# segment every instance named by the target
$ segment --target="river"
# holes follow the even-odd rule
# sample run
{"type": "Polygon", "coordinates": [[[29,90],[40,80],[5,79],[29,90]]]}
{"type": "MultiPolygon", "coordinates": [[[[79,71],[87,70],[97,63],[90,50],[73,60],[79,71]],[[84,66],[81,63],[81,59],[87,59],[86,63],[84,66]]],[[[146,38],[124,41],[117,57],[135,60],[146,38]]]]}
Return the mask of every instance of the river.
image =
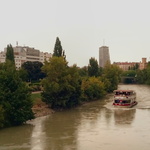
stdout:
{"type": "Polygon", "coordinates": [[[73,109],[60,112],[56,112],[53,114],[48,116],[40,117],[28,122],[28,124],[21,126],[8,128],[0,130],[0,150],[149,150],[150,148],[150,87],[145,85],[119,85],[118,89],[132,89],[136,91],[138,104],[132,108],[125,109],[123,108],[119,109],[112,106],[113,95],[111,93],[105,98],[101,100],[87,103],[79,107],[73,109]]]}

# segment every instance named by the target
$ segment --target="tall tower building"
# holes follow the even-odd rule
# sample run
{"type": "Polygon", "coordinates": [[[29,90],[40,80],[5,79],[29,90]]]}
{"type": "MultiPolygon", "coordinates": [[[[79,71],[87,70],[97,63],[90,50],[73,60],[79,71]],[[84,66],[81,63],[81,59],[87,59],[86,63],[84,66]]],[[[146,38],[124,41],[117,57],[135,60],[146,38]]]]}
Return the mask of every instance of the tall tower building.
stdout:
{"type": "Polygon", "coordinates": [[[110,58],[109,51],[109,47],[105,46],[103,46],[99,48],[99,65],[100,67],[104,67],[107,62],[111,63],[110,62],[110,58]]]}

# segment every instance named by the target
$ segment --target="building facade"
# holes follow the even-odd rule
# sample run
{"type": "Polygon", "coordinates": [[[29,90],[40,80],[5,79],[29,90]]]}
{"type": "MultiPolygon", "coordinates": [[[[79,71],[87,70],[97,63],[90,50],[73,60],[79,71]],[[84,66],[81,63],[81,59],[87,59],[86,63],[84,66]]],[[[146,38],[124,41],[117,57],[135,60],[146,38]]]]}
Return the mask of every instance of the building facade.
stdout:
{"type": "Polygon", "coordinates": [[[104,67],[107,62],[110,63],[110,56],[109,51],[109,47],[105,46],[103,46],[99,48],[99,65],[100,67],[104,67]]]}
{"type": "MultiPolygon", "coordinates": [[[[39,50],[26,46],[22,47],[23,46],[15,46],[17,47],[13,47],[14,52],[15,64],[17,69],[21,68],[21,66],[24,62],[31,61],[31,62],[38,61],[42,63],[44,63],[45,59],[47,62],[51,56],[52,58],[52,54],[47,52],[42,52],[39,50]]],[[[4,48],[4,51],[0,52],[0,63],[4,63],[5,61],[6,56],[7,48],[4,48]]]]}
{"type": "Polygon", "coordinates": [[[125,71],[129,70],[133,68],[137,65],[138,65],[138,69],[142,70],[146,68],[147,66],[147,59],[146,58],[142,58],[142,61],[140,62],[115,62],[113,63],[117,65],[118,66],[120,66],[118,67],[125,71]]]}

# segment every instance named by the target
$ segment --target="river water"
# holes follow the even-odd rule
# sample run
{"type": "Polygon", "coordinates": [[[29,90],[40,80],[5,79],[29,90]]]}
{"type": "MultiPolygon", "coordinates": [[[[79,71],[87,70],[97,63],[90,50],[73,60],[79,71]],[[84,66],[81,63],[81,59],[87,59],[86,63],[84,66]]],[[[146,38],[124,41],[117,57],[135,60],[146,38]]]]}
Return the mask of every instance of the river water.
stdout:
{"type": "Polygon", "coordinates": [[[74,109],[61,112],[57,112],[51,115],[37,118],[31,121],[26,125],[21,126],[17,127],[13,127],[0,130],[0,150],[150,150],[150,87],[145,85],[119,85],[118,89],[132,89],[136,91],[138,104],[132,108],[125,109],[123,108],[119,109],[112,106],[113,94],[108,95],[105,99],[98,101],[88,103],[74,109]]]}

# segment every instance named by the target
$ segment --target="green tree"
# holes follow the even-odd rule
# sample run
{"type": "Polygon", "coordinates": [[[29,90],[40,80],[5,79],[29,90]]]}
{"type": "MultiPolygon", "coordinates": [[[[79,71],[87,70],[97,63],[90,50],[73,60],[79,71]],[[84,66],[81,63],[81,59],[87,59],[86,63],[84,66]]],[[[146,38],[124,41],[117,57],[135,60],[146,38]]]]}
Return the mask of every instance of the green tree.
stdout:
{"type": "Polygon", "coordinates": [[[14,67],[9,64],[11,62],[6,62],[8,63],[1,64],[0,67],[0,94],[0,104],[2,107],[4,111],[4,126],[10,126],[19,125],[25,123],[26,121],[34,118],[34,115],[31,108],[32,108],[32,104],[33,105],[30,97],[31,95],[29,91],[29,89],[25,82],[22,82],[21,77],[20,79],[18,71],[14,69],[14,67]]]}
{"type": "Polygon", "coordinates": [[[42,94],[42,98],[44,102],[51,105],[52,108],[68,108],[78,105],[81,91],[80,86],[81,80],[80,82],[80,77],[78,73],[78,69],[76,66],[70,67],[68,67],[66,60],[65,61],[63,57],[52,57],[49,62],[46,62],[42,69],[46,74],[47,75],[45,79],[43,79],[42,84],[44,89],[42,94]]]}
{"type": "Polygon", "coordinates": [[[141,70],[137,70],[135,77],[136,78],[136,82],[140,84],[145,84],[147,80],[147,70],[145,69],[141,70]]]}
{"type": "Polygon", "coordinates": [[[57,36],[54,48],[53,56],[60,57],[61,57],[63,56],[65,59],[66,55],[65,57],[65,52],[62,48],[61,42],[57,36]]]}
{"type": "Polygon", "coordinates": [[[150,62],[148,62],[147,67],[146,69],[141,70],[137,69],[139,70],[136,70],[136,73],[135,78],[137,83],[142,84],[146,84],[150,85],[150,62]]]}
{"type": "Polygon", "coordinates": [[[135,77],[136,73],[136,71],[134,70],[130,70],[122,72],[122,76],[127,77],[135,77]]]}
{"type": "Polygon", "coordinates": [[[4,111],[2,107],[2,105],[0,105],[0,127],[1,129],[4,125],[4,111]]]}
{"type": "Polygon", "coordinates": [[[100,78],[100,79],[104,84],[104,90],[108,92],[111,92],[109,90],[111,86],[111,81],[110,83],[109,79],[104,76],[102,76],[98,78],[100,78]]]}
{"type": "Polygon", "coordinates": [[[122,82],[124,83],[128,83],[126,84],[130,83],[134,83],[136,80],[136,78],[137,70],[132,70],[134,69],[131,70],[123,71],[122,76],[122,82]]]}
{"type": "Polygon", "coordinates": [[[146,69],[146,73],[145,76],[146,80],[145,83],[149,85],[150,85],[150,64],[149,62],[146,69]]]}
{"type": "Polygon", "coordinates": [[[105,81],[109,82],[107,81],[111,82],[106,85],[110,85],[110,87],[108,87],[107,92],[113,92],[113,90],[117,89],[119,82],[121,79],[122,70],[116,65],[115,64],[111,64],[107,63],[104,68],[103,77],[104,78],[108,79],[105,81]]]}
{"type": "Polygon", "coordinates": [[[85,66],[81,68],[78,68],[79,74],[81,77],[87,77],[88,75],[88,68],[89,67],[85,66]]]}
{"type": "Polygon", "coordinates": [[[13,48],[11,44],[7,45],[6,58],[6,62],[9,61],[11,61],[14,65],[15,63],[14,56],[14,52],[13,48]]]}
{"type": "Polygon", "coordinates": [[[21,68],[18,70],[20,78],[24,81],[28,81],[29,79],[28,78],[28,74],[27,70],[26,70],[22,68],[21,68]]]}
{"type": "Polygon", "coordinates": [[[41,62],[36,61],[34,62],[28,61],[22,64],[22,68],[27,71],[28,77],[27,75],[28,81],[32,82],[30,81],[39,81],[39,79],[41,79],[45,77],[45,75],[42,71],[41,69],[43,65],[41,62]]]}
{"type": "Polygon", "coordinates": [[[96,100],[101,98],[106,94],[104,84],[99,78],[94,77],[90,77],[87,79],[82,80],[82,87],[81,85],[82,89],[82,100],[87,101],[96,100]]]}
{"type": "Polygon", "coordinates": [[[93,76],[97,77],[98,75],[99,68],[98,67],[98,63],[96,59],[95,58],[91,58],[89,61],[88,70],[88,74],[91,78],[93,76]]]}

